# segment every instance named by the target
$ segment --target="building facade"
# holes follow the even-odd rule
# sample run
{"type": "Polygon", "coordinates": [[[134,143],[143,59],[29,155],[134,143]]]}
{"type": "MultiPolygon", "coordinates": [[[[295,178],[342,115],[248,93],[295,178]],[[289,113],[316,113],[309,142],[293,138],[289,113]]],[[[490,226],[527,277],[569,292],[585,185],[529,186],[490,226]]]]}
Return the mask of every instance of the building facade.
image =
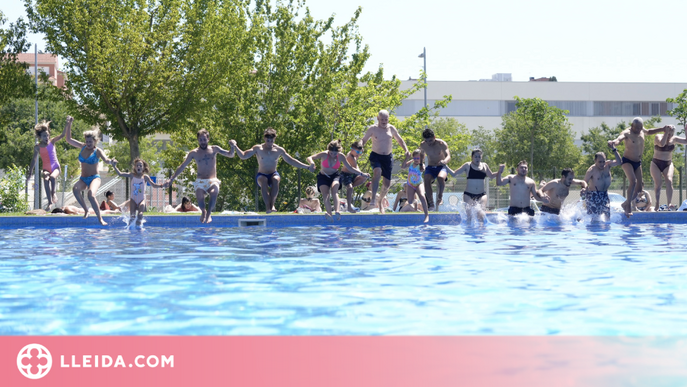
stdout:
{"type": "MultiPolygon", "coordinates": [[[[592,82],[516,82],[492,80],[488,82],[470,81],[428,81],[427,88],[428,106],[432,106],[436,100],[441,100],[446,95],[452,95],[452,102],[445,108],[440,111],[440,117],[454,118],[467,125],[471,129],[476,129],[481,126],[486,129],[493,129],[501,126],[502,116],[515,110],[514,96],[525,98],[539,97],[552,105],[569,111],[568,118],[578,139],[591,128],[600,126],[603,121],[611,127],[622,121],[629,123],[631,119],[638,116],[646,119],[660,114],[663,124],[677,124],[676,120],[665,112],[673,108],[672,104],[666,102],[666,98],[675,98],[687,88],[687,83],[614,83],[592,82]]],[[[393,114],[402,119],[415,113],[424,106],[424,94],[422,90],[408,97],[393,114]]],[[[411,88],[415,81],[403,81],[402,89],[411,88]]]]}
{"type": "MultiPolygon", "coordinates": [[[[37,53],[37,62],[38,72],[42,71],[49,75],[49,79],[52,84],[63,89],[65,86],[65,72],[59,71],[58,58],[55,54],[37,53]]],[[[24,62],[29,65],[28,72],[35,76],[36,70],[36,54],[32,53],[20,53],[17,58],[19,62],[24,62]]]]}

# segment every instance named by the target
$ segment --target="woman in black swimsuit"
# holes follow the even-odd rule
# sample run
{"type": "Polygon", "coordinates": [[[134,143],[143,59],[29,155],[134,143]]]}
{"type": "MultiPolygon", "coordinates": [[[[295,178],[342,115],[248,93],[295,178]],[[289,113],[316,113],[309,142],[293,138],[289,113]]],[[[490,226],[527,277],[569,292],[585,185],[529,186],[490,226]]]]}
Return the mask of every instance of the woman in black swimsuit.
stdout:
{"type": "Polygon", "coordinates": [[[674,136],[675,130],[674,126],[670,125],[664,134],[657,134],[654,139],[654,153],[650,168],[650,172],[654,182],[655,196],[655,211],[658,211],[660,203],[660,197],[661,187],[663,183],[663,177],[666,181],[666,188],[667,202],[669,209],[672,205],[674,167],[672,162],[672,158],[676,143],[681,144],[687,144],[687,139],[674,136]]]}
{"type": "Polygon", "coordinates": [[[471,154],[472,158],[472,162],[467,162],[454,172],[447,167],[450,174],[454,177],[463,173],[467,173],[467,186],[464,192],[463,200],[468,207],[480,206],[479,216],[482,221],[484,214],[483,210],[487,208],[487,203],[486,188],[484,180],[487,176],[491,179],[496,178],[496,174],[492,172],[487,164],[481,162],[482,158],[482,151],[479,149],[474,149],[471,154]]]}

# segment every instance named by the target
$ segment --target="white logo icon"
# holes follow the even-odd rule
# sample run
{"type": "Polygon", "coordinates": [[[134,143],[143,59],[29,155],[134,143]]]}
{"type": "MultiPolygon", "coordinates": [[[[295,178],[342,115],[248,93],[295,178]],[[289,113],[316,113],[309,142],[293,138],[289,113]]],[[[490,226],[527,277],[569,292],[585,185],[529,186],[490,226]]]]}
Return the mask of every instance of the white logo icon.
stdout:
{"type": "Polygon", "coordinates": [[[17,357],[17,366],[20,372],[26,377],[30,379],[39,379],[47,375],[51,368],[52,364],[52,358],[50,353],[47,348],[39,344],[29,344],[21,349],[17,357]]]}

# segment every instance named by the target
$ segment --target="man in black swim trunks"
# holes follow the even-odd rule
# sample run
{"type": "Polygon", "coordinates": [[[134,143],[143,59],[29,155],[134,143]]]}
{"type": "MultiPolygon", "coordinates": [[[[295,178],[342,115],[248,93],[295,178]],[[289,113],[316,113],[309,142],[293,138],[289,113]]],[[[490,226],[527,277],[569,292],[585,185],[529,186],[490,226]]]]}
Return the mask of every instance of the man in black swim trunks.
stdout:
{"type": "Polygon", "coordinates": [[[567,168],[562,171],[560,179],[553,180],[545,184],[541,189],[549,198],[549,203],[541,206],[541,212],[559,215],[564,201],[569,194],[569,189],[572,184],[577,184],[581,186],[583,190],[587,188],[587,183],[583,180],[578,180],[574,179],[574,170],[567,168]]]}
{"type": "Polygon", "coordinates": [[[545,204],[549,204],[549,199],[547,195],[537,190],[535,181],[528,177],[527,178],[528,166],[525,160],[519,162],[517,169],[517,174],[513,175],[509,175],[502,179],[501,176],[506,165],[501,164],[497,175],[497,186],[501,186],[509,184],[510,192],[510,206],[508,210],[508,215],[516,215],[525,212],[530,216],[534,216],[534,211],[530,205],[530,197],[532,196],[537,200],[545,204]]]}
{"type": "MultiPolygon", "coordinates": [[[[389,113],[385,110],[381,110],[377,116],[378,124],[369,127],[362,140],[363,146],[372,138],[374,138],[372,149],[369,158],[370,163],[373,169],[372,186],[372,198],[369,206],[373,208],[379,204],[376,196],[379,185],[380,178],[383,177],[383,186],[379,198],[379,202],[384,202],[389,186],[390,188],[393,157],[392,152],[392,139],[395,139],[405,152],[406,158],[411,156],[404,141],[400,136],[398,130],[393,126],[389,124],[389,113]]],[[[384,211],[381,207],[379,211],[384,211]]]]}
{"type": "Polygon", "coordinates": [[[426,197],[429,211],[438,210],[443,201],[443,193],[445,186],[445,182],[448,178],[448,171],[446,167],[451,159],[449,148],[447,143],[440,139],[436,139],[434,132],[428,128],[424,130],[422,135],[424,140],[420,145],[420,149],[427,155],[428,161],[424,174],[425,196],[426,197]],[[435,180],[437,181],[437,195],[436,208],[434,205],[432,185],[435,180]]]}

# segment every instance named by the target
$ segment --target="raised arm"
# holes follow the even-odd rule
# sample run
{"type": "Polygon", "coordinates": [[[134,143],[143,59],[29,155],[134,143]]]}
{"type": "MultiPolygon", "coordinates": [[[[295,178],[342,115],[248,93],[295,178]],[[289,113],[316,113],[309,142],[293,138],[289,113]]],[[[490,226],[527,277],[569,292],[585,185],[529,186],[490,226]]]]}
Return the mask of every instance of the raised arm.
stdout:
{"type": "Polygon", "coordinates": [[[196,152],[192,151],[187,154],[187,155],[184,161],[177,169],[174,173],[169,179],[169,183],[171,184],[174,180],[188,165],[193,159],[193,157],[195,153],[196,152]]]}
{"type": "Polygon", "coordinates": [[[486,163],[484,163],[486,171],[486,174],[489,179],[493,179],[496,178],[497,174],[493,173],[490,168],[486,163]]]}
{"type": "Polygon", "coordinates": [[[645,134],[648,135],[653,135],[658,133],[663,132],[665,133],[666,129],[670,128],[669,127],[667,124],[665,127],[659,128],[645,129],[645,134]]]}
{"type": "Polygon", "coordinates": [[[232,149],[228,151],[224,149],[219,146],[213,146],[213,149],[219,154],[225,157],[233,158],[234,156],[234,149],[232,146],[232,149]]]}
{"type": "Polygon", "coordinates": [[[402,169],[406,169],[409,168],[409,167],[412,162],[412,158],[410,155],[406,155],[406,159],[405,160],[401,166],[402,169]]]}
{"type": "Polygon", "coordinates": [[[68,130],[71,131],[72,121],[73,123],[73,117],[69,116],[68,115],[66,123],[65,128],[61,134],[55,137],[54,137],[50,140],[52,144],[54,144],[63,138],[64,138],[68,130]]]}
{"type": "Polygon", "coordinates": [[[71,125],[67,125],[65,129],[66,133],[66,141],[71,145],[78,148],[83,148],[84,144],[79,141],[76,140],[71,137],[71,125]]]}
{"type": "Polygon", "coordinates": [[[116,174],[121,177],[125,177],[129,178],[133,177],[133,174],[129,173],[122,173],[117,167],[118,161],[115,159],[113,159],[111,164],[116,174]]]}
{"type": "Polygon", "coordinates": [[[502,186],[508,184],[512,175],[507,176],[504,180],[501,176],[505,168],[505,164],[501,164],[498,171],[496,175],[496,180],[497,186],[502,186]]]}

